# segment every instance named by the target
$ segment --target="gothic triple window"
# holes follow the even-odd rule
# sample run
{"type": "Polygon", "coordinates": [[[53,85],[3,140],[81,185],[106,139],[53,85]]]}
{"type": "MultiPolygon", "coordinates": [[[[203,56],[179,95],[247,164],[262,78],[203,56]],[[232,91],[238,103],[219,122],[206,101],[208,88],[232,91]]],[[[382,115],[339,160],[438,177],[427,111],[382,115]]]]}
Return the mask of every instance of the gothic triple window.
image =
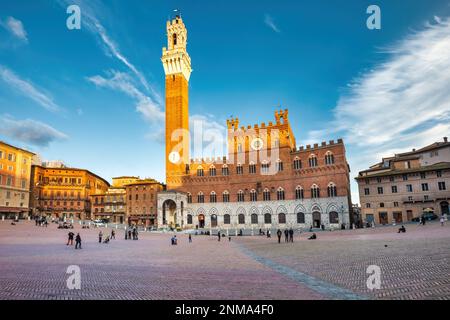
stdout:
{"type": "Polygon", "coordinates": [[[280,187],[277,191],[277,200],[285,200],[285,194],[284,190],[280,187]]]}
{"type": "Polygon", "coordinates": [[[215,192],[213,190],[210,195],[210,202],[212,203],[216,203],[217,201],[217,196],[215,192]]]}
{"type": "Polygon", "coordinates": [[[335,184],[334,183],[330,183],[328,186],[328,197],[336,197],[337,195],[337,188],[335,184]]]}
{"type": "Polygon", "coordinates": [[[210,167],[209,171],[209,175],[212,176],[216,176],[216,168],[212,166],[213,167],[210,167]]]}
{"type": "Polygon", "coordinates": [[[266,188],[263,192],[263,200],[266,201],[270,201],[270,191],[267,189],[266,188]]]}
{"type": "Polygon", "coordinates": [[[334,164],[334,156],[331,152],[327,152],[325,156],[325,163],[326,165],[330,165],[334,164]]]}
{"type": "Polygon", "coordinates": [[[251,190],[250,193],[250,201],[255,202],[257,201],[257,192],[255,190],[251,190]]]}
{"type": "Polygon", "coordinates": [[[300,170],[302,166],[301,165],[301,160],[299,158],[295,158],[293,164],[294,171],[295,170],[300,170]]]}
{"type": "Polygon", "coordinates": [[[237,200],[238,202],[242,202],[246,201],[244,199],[244,193],[241,189],[237,194],[237,200]]]}
{"type": "Polygon", "coordinates": [[[230,196],[228,191],[224,191],[222,195],[223,197],[223,202],[228,203],[230,200],[230,196]]]}
{"type": "Polygon", "coordinates": [[[318,186],[317,185],[313,185],[311,188],[311,198],[320,198],[320,190],[318,186]]]}
{"type": "Polygon", "coordinates": [[[315,155],[311,155],[309,158],[309,166],[312,167],[317,167],[318,165],[318,161],[316,156],[315,155]]]}

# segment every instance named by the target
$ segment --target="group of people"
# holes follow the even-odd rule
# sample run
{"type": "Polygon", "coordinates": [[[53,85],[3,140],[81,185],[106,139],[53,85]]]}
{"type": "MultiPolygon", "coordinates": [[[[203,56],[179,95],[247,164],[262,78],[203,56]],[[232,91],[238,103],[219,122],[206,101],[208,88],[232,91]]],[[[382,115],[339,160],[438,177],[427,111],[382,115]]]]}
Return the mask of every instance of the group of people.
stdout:
{"type": "MultiPolygon", "coordinates": [[[[284,230],[285,240],[286,243],[290,242],[293,243],[294,239],[294,231],[291,227],[289,230],[287,229],[284,230]]],[[[281,238],[283,234],[283,233],[279,228],[277,231],[278,243],[281,243],[281,238]]]]}
{"type": "MultiPolygon", "coordinates": [[[[107,235],[105,239],[104,238],[103,243],[110,243],[108,242],[112,239],[115,239],[115,231],[113,228],[111,231],[111,235],[107,235]]],[[[99,236],[99,243],[102,243],[103,235],[103,233],[100,229],[99,236]]]]}
{"type": "Polygon", "coordinates": [[[136,227],[131,228],[133,229],[129,228],[126,230],[125,231],[125,240],[129,240],[133,239],[134,240],[138,240],[138,231],[136,227]]]}
{"type": "Polygon", "coordinates": [[[48,222],[46,218],[45,217],[35,216],[34,221],[35,219],[35,225],[38,226],[42,226],[46,227],[48,226],[48,222]]]}
{"type": "MultiPolygon", "coordinates": [[[[75,249],[81,249],[81,237],[79,233],[78,232],[75,238],[75,249]]],[[[75,234],[71,231],[68,234],[68,239],[67,246],[69,245],[73,245],[73,242],[75,234]]]]}

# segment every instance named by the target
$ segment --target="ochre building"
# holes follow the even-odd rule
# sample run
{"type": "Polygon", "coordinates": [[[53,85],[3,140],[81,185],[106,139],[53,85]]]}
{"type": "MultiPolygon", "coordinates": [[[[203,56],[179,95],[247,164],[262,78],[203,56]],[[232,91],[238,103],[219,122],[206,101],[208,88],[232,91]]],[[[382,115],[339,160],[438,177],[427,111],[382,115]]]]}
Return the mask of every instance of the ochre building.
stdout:
{"type": "Polygon", "coordinates": [[[84,169],[61,167],[54,168],[37,165],[33,165],[32,170],[31,207],[34,207],[34,215],[43,216],[49,216],[57,218],[91,219],[91,195],[96,194],[104,194],[108,190],[109,184],[106,180],[89,171],[84,169]]]}
{"type": "Polygon", "coordinates": [[[23,218],[27,217],[30,211],[29,203],[30,195],[30,183],[32,159],[35,154],[31,152],[11,145],[4,142],[0,141],[0,215],[5,218],[23,218]]]}
{"type": "Polygon", "coordinates": [[[242,230],[246,232],[257,229],[282,228],[340,228],[343,224],[349,227],[351,209],[349,167],[347,161],[344,143],[341,139],[297,148],[288,110],[276,110],[272,121],[259,123],[251,126],[242,126],[237,117],[227,120],[227,137],[228,151],[226,156],[212,159],[190,159],[189,148],[193,141],[189,141],[189,83],[191,72],[191,61],[186,47],[187,41],[187,30],[181,17],[177,16],[166,24],[168,46],[163,48],[162,61],[165,73],[166,95],[166,172],[167,190],[158,194],[158,213],[157,218],[159,227],[227,229],[242,230]]]}

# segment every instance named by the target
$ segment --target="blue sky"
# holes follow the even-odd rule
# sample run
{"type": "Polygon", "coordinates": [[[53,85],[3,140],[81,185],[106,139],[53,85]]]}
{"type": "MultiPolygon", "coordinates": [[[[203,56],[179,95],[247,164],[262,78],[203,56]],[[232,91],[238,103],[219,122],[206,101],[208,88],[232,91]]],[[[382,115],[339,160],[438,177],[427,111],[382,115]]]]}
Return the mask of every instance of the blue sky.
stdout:
{"type": "MultiPolygon", "coordinates": [[[[192,119],[203,120],[205,127],[224,131],[226,119],[231,115],[238,116],[243,125],[272,121],[274,110],[281,106],[288,109],[298,146],[330,139],[344,138],[353,177],[385,155],[434,142],[449,134],[450,96],[450,0],[372,1],[357,0],[333,1],[202,1],[90,1],[6,0],[0,2],[0,139],[33,150],[48,160],[60,159],[72,166],[86,168],[108,179],[121,175],[136,175],[164,180],[164,148],[162,142],[164,102],[164,74],[160,60],[162,47],[166,45],[165,21],[178,7],[188,28],[188,48],[194,70],[190,80],[190,114],[192,119]],[[81,8],[82,30],[68,30],[66,7],[77,3],[81,8]],[[368,30],[366,7],[376,3],[381,8],[382,30],[368,30]]],[[[353,201],[358,202],[356,185],[352,183],[353,201]]]]}

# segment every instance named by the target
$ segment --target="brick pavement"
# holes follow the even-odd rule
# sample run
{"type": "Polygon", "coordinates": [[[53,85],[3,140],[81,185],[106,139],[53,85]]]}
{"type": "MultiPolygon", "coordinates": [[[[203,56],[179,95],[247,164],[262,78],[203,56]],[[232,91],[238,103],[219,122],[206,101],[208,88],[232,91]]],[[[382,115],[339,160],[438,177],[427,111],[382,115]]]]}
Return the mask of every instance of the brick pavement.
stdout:
{"type": "Polygon", "coordinates": [[[254,260],[240,251],[234,242],[222,241],[218,243],[216,238],[203,236],[194,237],[192,245],[188,243],[186,235],[179,235],[179,246],[170,246],[169,241],[171,234],[157,234],[141,233],[139,241],[125,240],[123,231],[119,230],[115,239],[108,244],[99,244],[97,238],[98,230],[75,229],[82,235],[82,251],[65,245],[68,230],[58,230],[54,224],[47,228],[37,227],[28,222],[21,222],[14,227],[7,222],[0,222],[0,299],[246,299],[321,299],[323,296],[254,260]],[[68,265],[78,265],[81,270],[81,290],[68,290],[65,282],[69,276],[66,272],[68,265]]]}
{"type": "Polygon", "coordinates": [[[244,247],[258,257],[327,282],[327,283],[351,290],[355,293],[377,299],[450,299],[450,224],[442,227],[437,223],[430,223],[425,226],[419,226],[412,224],[407,225],[407,234],[397,234],[398,226],[383,227],[372,229],[325,232],[318,233],[318,240],[308,241],[309,232],[296,237],[294,244],[279,244],[274,240],[250,238],[243,238],[240,242],[244,247]],[[378,265],[381,269],[381,290],[369,290],[366,285],[367,277],[366,270],[369,265],[378,265]]]}
{"type": "MultiPolygon", "coordinates": [[[[235,237],[231,243],[223,240],[219,243],[215,237],[197,236],[190,245],[185,235],[178,235],[180,241],[178,246],[171,246],[168,241],[172,234],[141,233],[139,241],[125,240],[123,230],[118,230],[116,239],[107,244],[99,244],[97,238],[98,230],[75,229],[83,236],[83,250],[76,250],[65,245],[68,230],[58,230],[54,224],[47,228],[37,227],[26,221],[14,226],[0,220],[0,299],[250,299],[351,299],[355,298],[396,299],[450,299],[450,293],[450,241],[450,225],[441,228],[438,224],[427,224],[424,228],[408,224],[406,234],[395,234],[397,227],[389,227],[367,230],[324,232],[318,233],[319,239],[315,241],[306,241],[307,234],[297,235],[294,244],[277,244],[275,238],[269,239],[262,237],[235,237]],[[380,265],[382,272],[382,290],[371,291],[366,288],[366,267],[372,264],[380,265]],[[77,265],[81,267],[82,290],[69,290],[66,286],[68,265],[77,265]]],[[[111,229],[103,229],[105,235],[111,229]]]]}

